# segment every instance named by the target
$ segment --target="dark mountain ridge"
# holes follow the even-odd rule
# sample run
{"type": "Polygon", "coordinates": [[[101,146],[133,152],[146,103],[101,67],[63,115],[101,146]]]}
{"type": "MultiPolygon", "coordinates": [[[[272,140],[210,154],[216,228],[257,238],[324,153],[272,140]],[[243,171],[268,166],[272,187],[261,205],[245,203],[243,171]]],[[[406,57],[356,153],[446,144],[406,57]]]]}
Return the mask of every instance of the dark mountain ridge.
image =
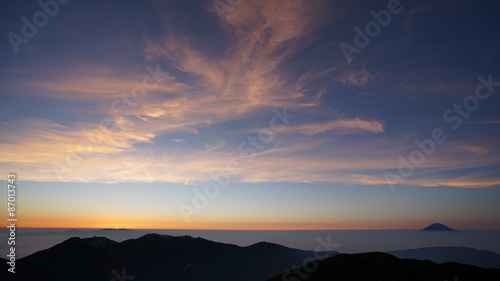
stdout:
{"type": "Polygon", "coordinates": [[[493,268],[500,269],[500,254],[491,251],[477,250],[472,248],[462,247],[425,247],[425,248],[391,251],[387,252],[387,253],[403,259],[408,258],[422,260],[429,260],[436,263],[456,262],[459,263],[472,265],[484,268],[493,268]]]}
{"type": "MultiPolygon", "coordinates": [[[[74,237],[50,248],[16,260],[16,273],[12,274],[7,271],[8,265],[6,259],[0,259],[1,280],[72,280],[81,281],[118,280],[122,281],[161,280],[201,280],[205,281],[218,280],[252,281],[267,280],[288,280],[292,281],[305,280],[424,280],[451,281],[458,275],[460,281],[469,280],[500,280],[500,270],[496,269],[489,270],[457,263],[436,264],[427,260],[400,259],[391,255],[382,253],[342,254],[333,251],[317,252],[294,249],[268,242],[261,242],[245,247],[186,236],[175,237],[166,235],[148,234],[136,239],[130,239],[119,243],[103,237],[81,238],[74,237]],[[286,272],[296,268],[294,272],[286,272]]],[[[491,252],[481,251],[465,248],[442,247],[446,253],[460,256],[475,253],[475,258],[488,258],[491,252]]],[[[425,248],[423,254],[416,249],[396,253],[413,258],[420,255],[421,259],[427,259],[429,254],[425,248]]]]}
{"type": "MultiPolygon", "coordinates": [[[[34,280],[39,279],[55,281],[62,280],[88,280],[97,281],[101,280],[124,279],[124,275],[134,277],[133,281],[150,280],[241,280],[265,280],[282,272],[302,264],[305,259],[313,257],[319,253],[294,249],[271,243],[264,242],[245,247],[229,244],[215,242],[200,238],[194,238],[190,236],[181,236],[177,237],[154,234],[148,234],[136,239],[130,239],[120,243],[103,237],[81,238],[73,237],[48,249],[40,251],[16,261],[16,273],[10,275],[8,280],[34,280]]],[[[7,272],[7,263],[2,261],[2,276],[7,272]]],[[[332,251],[320,253],[323,257],[339,253],[332,251]]]]}
{"type": "Polygon", "coordinates": [[[413,281],[452,281],[456,280],[463,281],[494,280],[500,280],[500,270],[496,269],[484,269],[469,265],[465,265],[457,263],[452,263],[436,264],[430,261],[425,261],[409,259],[399,259],[389,254],[377,252],[354,254],[341,254],[330,257],[321,261],[309,263],[301,267],[281,274],[267,281],[282,281],[284,280],[295,281],[305,280],[310,281],[327,281],[338,280],[361,281],[398,281],[402,280],[413,281]]]}

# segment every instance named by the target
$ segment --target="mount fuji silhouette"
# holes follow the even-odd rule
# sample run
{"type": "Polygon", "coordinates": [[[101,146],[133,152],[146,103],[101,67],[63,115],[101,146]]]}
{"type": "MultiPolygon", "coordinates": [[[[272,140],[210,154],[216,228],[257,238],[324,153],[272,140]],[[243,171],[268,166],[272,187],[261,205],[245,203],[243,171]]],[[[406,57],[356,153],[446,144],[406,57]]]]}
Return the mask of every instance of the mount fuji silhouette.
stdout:
{"type": "Polygon", "coordinates": [[[434,223],[421,230],[422,231],[457,231],[444,225],[440,223],[434,223]]]}

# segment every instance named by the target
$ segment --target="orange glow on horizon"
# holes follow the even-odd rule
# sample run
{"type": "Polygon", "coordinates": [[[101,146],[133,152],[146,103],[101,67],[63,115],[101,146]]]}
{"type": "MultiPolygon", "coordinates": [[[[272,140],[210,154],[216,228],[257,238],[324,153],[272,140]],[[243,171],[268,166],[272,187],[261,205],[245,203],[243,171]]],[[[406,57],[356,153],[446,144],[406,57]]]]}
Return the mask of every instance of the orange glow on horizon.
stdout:
{"type": "Polygon", "coordinates": [[[253,224],[223,224],[201,223],[196,224],[174,223],[153,224],[143,223],[122,223],[90,222],[77,224],[74,222],[70,223],[54,222],[36,222],[32,221],[24,224],[20,220],[19,227],[24,228],[59,228],[66,229],[70,228],[81,229],[103,229],[107,228],[114,229],[165,229],[188,230],[254,230],[269,231],[276,230],[283,231],[287,230],[290,231],[295,230],[299,231],[316,230],[417,230],[427,226],[420,223],[411,224],[407,223],[375,223],[371,222],[355,223],[339,223],[334,226],[321,224],[300,224],[296,223],[286,224],[257,223],[253,224]]]}

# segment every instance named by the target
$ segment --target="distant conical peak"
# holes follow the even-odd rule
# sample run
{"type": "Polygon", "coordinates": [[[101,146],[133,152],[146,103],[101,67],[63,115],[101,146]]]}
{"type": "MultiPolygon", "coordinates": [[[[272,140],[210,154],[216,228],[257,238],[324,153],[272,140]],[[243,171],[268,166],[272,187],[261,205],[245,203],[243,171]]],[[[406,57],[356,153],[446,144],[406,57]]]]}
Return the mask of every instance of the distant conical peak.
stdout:
{"type": "Polygon", "coordinates": [[[430,225],[423,229],[421,230],[426,231],[455,231],[455,230],[443,224],[439,223],[434,223],[430,225]]]}

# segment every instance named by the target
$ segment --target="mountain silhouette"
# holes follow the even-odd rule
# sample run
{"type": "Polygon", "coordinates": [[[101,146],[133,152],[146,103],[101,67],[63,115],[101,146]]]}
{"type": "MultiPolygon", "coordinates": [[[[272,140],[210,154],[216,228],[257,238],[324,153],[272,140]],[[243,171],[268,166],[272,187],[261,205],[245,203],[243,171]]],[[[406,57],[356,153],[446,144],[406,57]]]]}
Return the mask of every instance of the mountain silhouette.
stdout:
{"type": "Polygon", "coordinates": [[[392,251],[386,252],[399,258],[407,258],[432,261],[436,263],[455,262],[473,265],[484,268],[495,268],[500,269],[500,254],[491,251],[477,250],[472,248],[460,247],[427,247],[423,248],[392,251]]]}
{"type": "MultiPolygon", "coordinates": [[[[196,281],[222,281],[306,280],[310,281],[321,280],[423,280],[452,281],[457,276],[459,281],[474,280],[500,280],[500,269],[485,269],[470,265],[455,263],[436,264],[428,260],[400,259],[392,255],[384,253],[342,254],[332,251],[317,252],[294,249],[268,242],[262,242],[244,247],[185,236],[174,237],[166,235],[148,234],[136,239],[126,240],[120,243],[103,237],[82,238],[74,237],[50,248],[16,260],[16,274],[9,273],[7,260],[0,258],[0,280],[46,280],[57,281],[61,280],[86,281],[196,281]],[[319,257],[327,257],[315,261],[319,257]]],[[[459,250],[458,257],[468,253],[474,254],[472,258],[485,257],[492,252],[480,251],[466,248],[450,249],[444,247],[448,254],[459,250]]],[[[402,251],[397,254],[428,259],[430,255],[426,250],[416,249],[415,253],[402,251]]]]}
{"type": "Polygon", "coordinates": [[[440,223],[434,223],[430,225],[421,230],[422,231],[457,231],[444,225],[440,223]]]}
{"type": "Polygon", "coordinates": [[[333,256],[323,260],[309,263],[303,266],[276,276],[268,281],[281,281],[285,280],[294,281],[304,280],[311,281],[325,281],[338,280],[361,281],[398,281],[402,280],[419,281],[451,281],[455,280],[462,281],[495,280],[500,280],[500,269],[484,269],[469,265],[465,265],[457,263],[436,264],[430,261],[424,261],[409,259],[401,259],[385,253],[373,252],[372,253],[352,254],[341,254],[333,256]]]}
{"type": "MultiPolygon", "coordinates": [[[[312,251],[298,250],[271,243],[263,242],[246,247],[210,241],[205,239],[188,236],[175,237],[165,235],[149,234],[139,238],[127,240],[120,243],[103,237],[83,238],[71,238],[48,249],[40,251],[16,261],[16,274],[7,273],[6,260],[1,260],[2,275],[8,274],[9,279],[0,278],[3,280],[46,280],[57,281],[61,280],[90,281],[131,280],[137,281],[146,280],[202,280],[206,281],[217,280],[230,280],[247,281],[265,280],[294,267],[303,264],[304,260],[311,259],[319,254],[312,251]]],[[[326,252],[321,252],[321,256],[327,256],[339,254],[333,251],[326,252]]]]}

